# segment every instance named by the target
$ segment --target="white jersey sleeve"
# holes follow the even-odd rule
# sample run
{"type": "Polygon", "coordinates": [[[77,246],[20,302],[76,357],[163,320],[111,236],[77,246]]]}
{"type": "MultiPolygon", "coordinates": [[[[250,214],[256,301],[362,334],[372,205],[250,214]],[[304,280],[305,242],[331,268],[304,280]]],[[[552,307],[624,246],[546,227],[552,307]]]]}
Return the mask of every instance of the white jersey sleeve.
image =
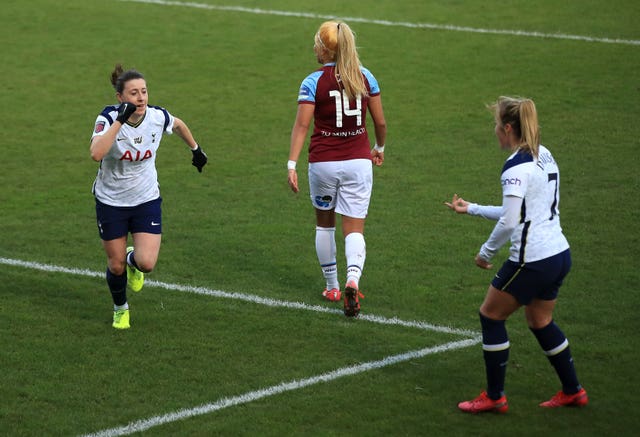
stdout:
{"type": "Polygon", "coordinates": [[[502,216],[503,207],[493,206],[480,205],[473,203],[469,203],[467,210],[467,214],[477,216],[496,221],[502,216]]]}
{"type": "Polygon", "coordinates": [[[482,246],[479,252],[480,257],[488,262],[506,242],[509,241],[512,234],[519,221],[521,207],[523,199],[519,197],[511,195],[505,195],[503,198],[503,205],[500,209],[500,214],[497,219],[497,223],[494,228],[488,240],[482,246]]]}

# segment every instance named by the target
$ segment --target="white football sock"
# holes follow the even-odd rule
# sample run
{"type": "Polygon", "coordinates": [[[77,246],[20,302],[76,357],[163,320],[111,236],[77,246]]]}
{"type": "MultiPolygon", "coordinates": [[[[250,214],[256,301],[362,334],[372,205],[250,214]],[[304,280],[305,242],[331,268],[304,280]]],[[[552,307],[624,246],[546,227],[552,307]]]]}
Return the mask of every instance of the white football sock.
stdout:
{"type": "Polygon", "coordinates": [[[362,272],[366,257],[366,246],[363,234],[354,232],[346,236],[345,241],[345,252],[347,264],[347,282],[354,280],[358,285],[362,272]]]}
{"type": "Polygon", "coordinates": [[[317,226],[315,243],[317,256],[324,276],[326,281],[326,287],[328,291],[335,288],[339,289],[336,255],[335,227],[327,228],[317,226]]]}

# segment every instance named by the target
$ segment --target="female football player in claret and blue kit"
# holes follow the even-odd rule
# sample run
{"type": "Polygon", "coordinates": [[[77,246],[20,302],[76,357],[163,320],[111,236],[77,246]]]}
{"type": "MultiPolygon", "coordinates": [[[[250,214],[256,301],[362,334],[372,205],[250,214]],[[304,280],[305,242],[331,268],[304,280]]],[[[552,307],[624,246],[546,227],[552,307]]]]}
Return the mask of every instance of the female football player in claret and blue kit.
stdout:
{"type": "Polygon", "coordinates": [[[312,120],[314,124],[309,147],[309,167],[308,172],[311,200],[316,212],[316,232],[315,243],[317,255],[327,285],[322,296],[332,301],[340,301],[341,295],[337,268],[335,235],[336,213],[341,215],[347,266],[344,299],[344,314],[349,317],[356,317],[360,312],[359,286],[366,255],[364,228],[372,190],[372,162],[379,166],[383,164],[386,126],[378,82],[369,70],[361,66],[355,44],[354,34],[346,22],[328,21],[321,25],[314,38],[314,51],[321,68],[307,76],[302,82],[299,92],[297,115],[291,134],[288,168],[288,184],[295,193],[299,192],[296,166],[312,120]],[[372,149],[366,128],[367,108],[374,122],[376,144],[372,149]]]}
{"type": "Polygon", "coordinates": [[[208,159],[198,145],[186,124],[163,108],[148,105],[147,84],[142,74],[135,70],[124,71],[119,63],[110,76],[119,105],[106,106],[96,119],[90,147],[91,158],[101,163],[93,187],[96,204],[97,226],[108,261],[106,280],[112,296],[114,307],[112,326],[117,329],[127,329],[131,326],[126,291],[128,285],[132,291],[139,292],[143,286],[145,272],[150,272],[157,262],[161,241],[161,200],[155,164],[156,154],[163,135],[175,132],[192,150],[192,164],[201,172],[208,159]],[[127,247],[128,233],[132,234],[133,246],[127,247]]]}
{"type": "Polygon", "coordinates": [[[482,330],[482,345],[488,386],[477,398],[457,404],[460,410],[471,413],[492,412],[505,413],[508,409],[504,386],[510,345],[505,324],[508,317],[522,306],[529,327],[560,379],[563,389],[547,401],[540,403],[540,407],[583,406],[589,402],[587,394],[578,381],[568,340],[553,319],[553,312],[560,287],[571,266],[571,256],[568,242],[562,232],[559,216],[560,175],[558,166],[550,151],[539,143],[538,117],[534,102],[529,99],[501,97],[491,106],[495,119],[495,133],[501,148],[512,152],[504,164],[501,177],[502,191],[502,206],[483,206],[468,202],[456,195],[447,206],[458,213],[480,216],[497,222],[489,238],[481,247],[475,258],[476,265],[485,269],[492,268],[491,259],[506,242],[511,240],[510,255],[492,281],[480,309],[480,318],[482,330]]]}

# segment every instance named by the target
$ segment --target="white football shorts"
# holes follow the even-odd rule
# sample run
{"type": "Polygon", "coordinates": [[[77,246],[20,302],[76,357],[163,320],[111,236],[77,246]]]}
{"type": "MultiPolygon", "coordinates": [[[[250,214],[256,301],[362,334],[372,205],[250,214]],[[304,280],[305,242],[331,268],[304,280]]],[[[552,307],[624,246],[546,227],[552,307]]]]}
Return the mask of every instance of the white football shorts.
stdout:
{"type": "Polygon", "coordinates": [[[336,212],[342,215],[355,218],[366,218],[371,197],[373,180],[372,161],[368,159],[354,159],[343,161],[313,162],[309,164],[309,181],[311,202],[315,208],[322,210],[330,210],[334,208],[336,212]]]}

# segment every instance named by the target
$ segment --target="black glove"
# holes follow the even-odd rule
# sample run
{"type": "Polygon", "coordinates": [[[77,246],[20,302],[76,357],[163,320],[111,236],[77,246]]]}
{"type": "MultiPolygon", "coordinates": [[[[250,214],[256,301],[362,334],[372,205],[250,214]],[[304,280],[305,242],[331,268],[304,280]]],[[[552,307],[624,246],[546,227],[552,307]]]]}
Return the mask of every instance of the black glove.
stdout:
{"type": "Polygon", "coordinates": [[[201,171],[202,173],[202,168],[207,164],[208,160],[207,156],[202,150],[200,146],[199,146],[194,150],[192,150],[193,157],[192,161],[192,165],[196,167],[200,173],[201,171]]]}
{"type": "Polygon", "coordinates": [[[128,102],[124,102],[119,105],[118,111],[118,115],[115,121],[119,121],[123,125],[128,119],[136,110],[136,105],[128,102]]]}

